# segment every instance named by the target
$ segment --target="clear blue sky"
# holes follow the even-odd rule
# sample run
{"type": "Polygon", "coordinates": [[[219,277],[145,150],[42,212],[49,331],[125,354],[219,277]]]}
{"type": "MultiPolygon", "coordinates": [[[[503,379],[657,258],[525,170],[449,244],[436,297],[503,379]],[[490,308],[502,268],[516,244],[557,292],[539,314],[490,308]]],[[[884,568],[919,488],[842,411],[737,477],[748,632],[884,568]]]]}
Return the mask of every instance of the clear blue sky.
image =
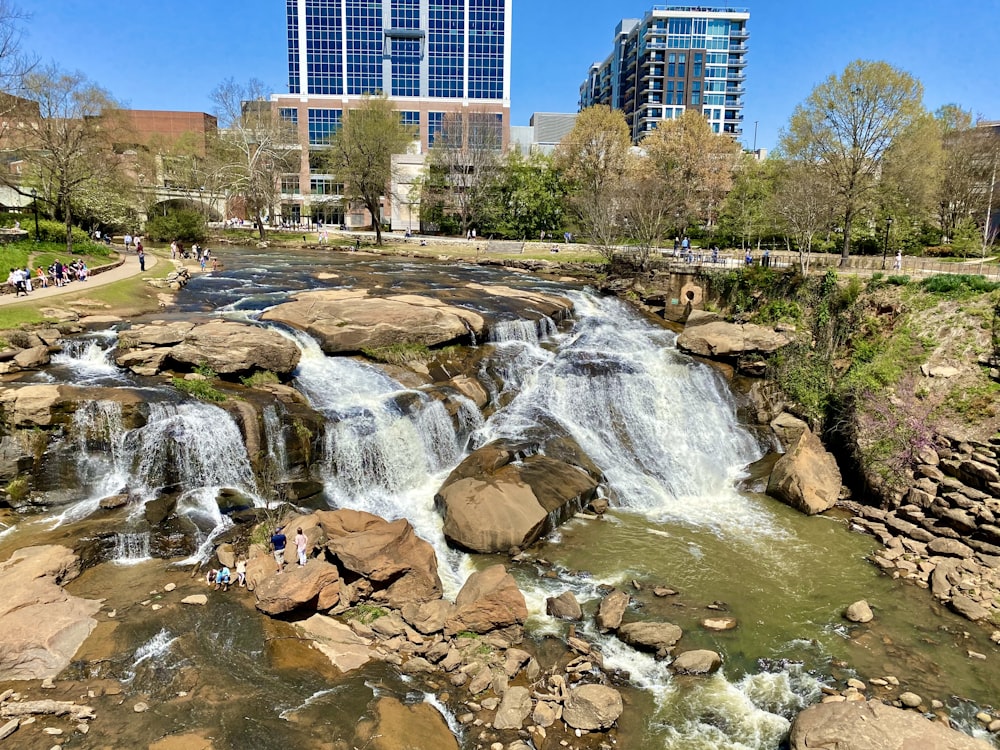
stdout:
{"type": "MultiPolygon", "coordinates": [[[[1000,0],[964,0],[952,4],[936,0],[844,0],[837,2],[758,0],[737,4],[751,11],[744,143],[751,147],[757,121],[757,147],[772,148],[795,106],[823,79],[842,70],[854,59],[882,59],[915,75],[925,84],[925,103],[929,110],[953,102],[987,119],[1000,119],[1000,87],[996,80],[998,42],[1000,38],[1000,0]]],[[[284,0],[15,0],[31,16],[24,45],[47,62],[82,72],[132,108],[210,111],[209,93],[221,80],[259,78],[275,92],[287,91],[284,0]]],[[[615,25],[623,17],[641,16],[654,3],[635,0],[514,0],[512,124],[527,124],[532,111],[576,111],[579,87],[592,63],[609,55],[615,25]]]]}

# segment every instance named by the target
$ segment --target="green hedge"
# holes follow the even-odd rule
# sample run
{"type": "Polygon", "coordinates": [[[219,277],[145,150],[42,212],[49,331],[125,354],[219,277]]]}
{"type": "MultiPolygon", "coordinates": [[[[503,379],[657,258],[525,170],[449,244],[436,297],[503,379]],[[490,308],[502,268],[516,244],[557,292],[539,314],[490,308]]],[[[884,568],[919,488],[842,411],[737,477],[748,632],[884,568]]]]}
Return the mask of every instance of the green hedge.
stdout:
{"type": "Polygon", "coordinates": [[[169,242],[176,240],[188,242],[199,242],[206,239],[206,226],[204,217],[200,212],[187,209],[179,209],[168,212],[166,216],[160,215],[150,217],[146,225],[146,235],[154,241],[169,242]]]}

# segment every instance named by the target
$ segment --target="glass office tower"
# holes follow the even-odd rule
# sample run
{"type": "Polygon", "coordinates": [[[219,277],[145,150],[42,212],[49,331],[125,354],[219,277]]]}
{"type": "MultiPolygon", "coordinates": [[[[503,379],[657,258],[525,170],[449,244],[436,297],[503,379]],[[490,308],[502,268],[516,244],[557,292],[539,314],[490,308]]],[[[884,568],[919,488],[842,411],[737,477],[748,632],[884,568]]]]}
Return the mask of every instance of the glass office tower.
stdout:
{"type": "Polygon", "coordinates": [[[580,90],[580,108],[602,103],[623,111],[636,143],[662,120],[676,118],[688,108],[704,114],[715,132],[729,134],[736,138],[742,135],[749,11],[741,8],[714,8],[702,6],[656,6],[641,19],[623,19],[616,28],[612,54],[602,63],[595,63],[580,90]]]}

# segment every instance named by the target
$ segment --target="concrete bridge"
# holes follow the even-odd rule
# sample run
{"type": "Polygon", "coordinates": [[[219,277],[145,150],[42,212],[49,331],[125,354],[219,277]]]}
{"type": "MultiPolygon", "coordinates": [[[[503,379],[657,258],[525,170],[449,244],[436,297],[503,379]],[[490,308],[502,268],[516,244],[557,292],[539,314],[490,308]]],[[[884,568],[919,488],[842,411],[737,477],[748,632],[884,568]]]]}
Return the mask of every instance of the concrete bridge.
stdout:
{"type": "MultiPolygon", "coordinates": [[[[147,204],[152,212],[162,211],[164,215],[172,208],[187,208],[199,211],[205,215],[207,221],[221,221],[226,218],[227,200],[226,194],[205,189],[193,189],[163,186],[142,188],[143,194],[147,199],[147,204]]],[[[148,220],[149,216],[142,216],[142,221],[148,220]]]]}

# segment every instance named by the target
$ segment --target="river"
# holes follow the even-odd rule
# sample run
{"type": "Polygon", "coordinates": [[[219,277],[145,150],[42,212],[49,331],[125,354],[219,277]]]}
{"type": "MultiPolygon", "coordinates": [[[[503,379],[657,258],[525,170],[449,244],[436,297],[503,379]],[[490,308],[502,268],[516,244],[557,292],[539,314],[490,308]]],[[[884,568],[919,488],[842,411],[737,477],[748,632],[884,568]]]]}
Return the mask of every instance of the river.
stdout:
{"type": "MultiPolygon", "coordinates": [[[[498,438],[522,440],[556,427],[572,436],[605,475],[615,503],[603,519],[572,519],[510,566],[530,606],[529,636],[541,650],[566,627],[545,615],[545,599],[571,589],[591,615],[609,585],[632,592],[641,618],[670,621],[684,628],[683,649],[710,648],[724,655],[724,668],[710,678],[674,678],[661,663],[583,625],[581,630],[604,651],[605,665],[630,675],[619,746],[628,748],[778,750],[796,712],[818,700],[822,685],[841,685],[846,678],[896,677],[907,690],[944,702],[953,719],[971,733],[977,707],[1000,704],[993,664],[968,658],[967,651],[994,652],[983,632],[934,604],[927,592],[880,574],[866,559],[876,540],[848,530],[848,519],[835,513],[811,519],[743,486],[748,467],[773,448],[768,437],[738,420],[738,400],[718,371],[677,352],[674,333],[621,302],[579,287],[481,266],[305,252],[283,254],[247,249],[218,252],[226,270],[195,278],[180,294],[172,317],[216,315],[249,320],[298,290],[374,283],[403,292],[431,292],[470,280],[562,293],[575,303],[572,321],[510,322],[487,348],[482,367],[502,377],[492,396],[499,408],[486,415],[466,403],[457,422],[418,389],[405,413],[392,406],[406,387],[372,364],[325,356],[308,336],[293,335],[304,354],[293,384],[331,424],[317,467],[331,505],[366,510],[390,519],[406,517],[438,553],[446,593],[453,595],[471,570],[508,559],[449,550],[432,500],[436,490],[469,450],[498,438]],[[864,597],[877,612],[870,626],[849,625],[840,615],[847,605],[864,597]],[[737,629],[720,633],[700,628],[699,620],[722,611],[738,619],[737,629]],[[680,592],[661,599],[650,592],[659,584],[680,592]]],[[[144,518],[114,532],[112,561],[96,565],[68,587],[75,594],[102,598],[126,616],[100,625],[69,672],[72,679],[116,678],[131,692],[157,701],[158,710],[115,726],[122,746],[141,746],[151,736],[207,727],[221,747],[321,747],[320,738],[347,738],[375,695],[394,694],[413,702],[428,698],[409,681],[382,665],[342,680],[291,638],[285,623],[266,621],[253,610],[250,597],[229,597],[204,610],[183,610],[168,622],[135,602],[134,591],[157,591],[167,577],[189,586],[183,562],[199,558],[229,523],[213,501],[218,487],[237,487],[253,501],[259,490],[233,421],[219,408],[185,401],[156,384],[125,374],[107,359],[113,332],[81,338],[38,380],[136,389],[156,402],[156,418],[140,430],[128,430],[100,400],[78,417],[81,433],[111,449],[94,450],[85,439],[73,448],[79,485],[60,512],[24,518],[0,537],[0,557],[28,544],[78,538],[101,530],[92,516],[99,500],[125,484],[138,494],[170,482],[181,486],[177,523],[196,528],[197,547],[178,557],[152,547],[144,518]]],[[[475,733],[466,732],[461,747],[476,747],[475,733]]],[[[449,717],[461,709],[443,705],[449,717]]]]}

